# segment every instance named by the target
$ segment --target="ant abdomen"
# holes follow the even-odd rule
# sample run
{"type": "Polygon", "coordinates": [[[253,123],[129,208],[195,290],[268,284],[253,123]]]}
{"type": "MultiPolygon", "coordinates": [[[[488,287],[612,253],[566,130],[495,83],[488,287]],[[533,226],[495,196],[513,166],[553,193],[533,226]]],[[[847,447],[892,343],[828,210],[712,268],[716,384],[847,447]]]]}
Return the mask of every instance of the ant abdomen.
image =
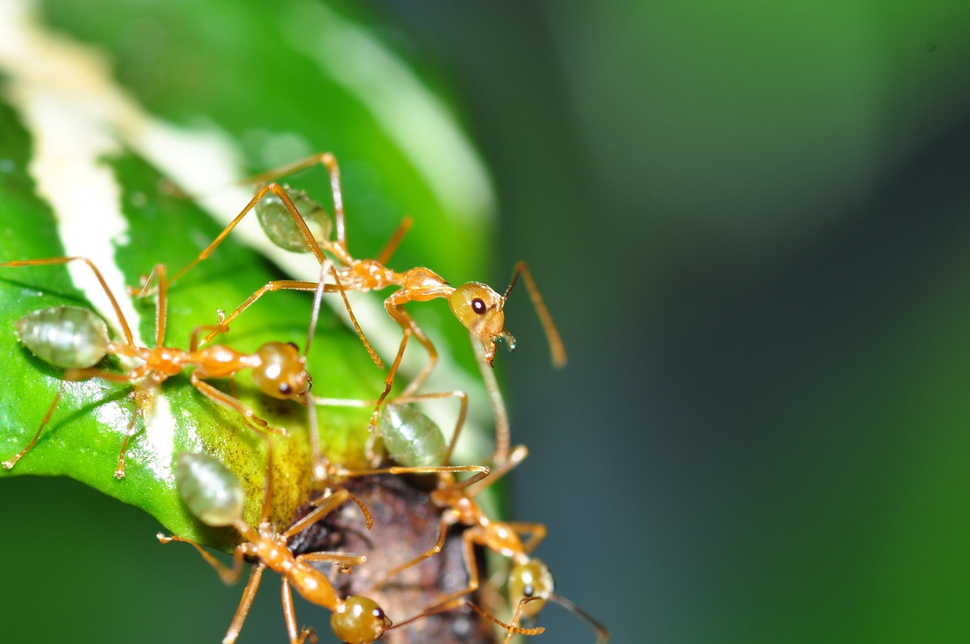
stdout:
{"type": "MultiPolygon", "coordinates": [[[[268,192],[255,206],[256,215],[264,232],[274,244],[288,251],[299,253],[310,253],[311,249],[298,226],[280,198],[274,192],[268,192]]],[[[319,245],[329,238],[332,228],[332,222],[326,211],[315,201],[309,198],[304,191],[291,189],[284,187],[319,245]]]]}
{"type": "Polygon", "coordinates": [[[448,451],[448,446],[441,430],[437,424],[411,404],[389,403],[383,409],[379,417],[378,426],[387,453],[395,462],[407,467],[434,467],[443,465],[448,451]]]}
{"type": "Polygon", "coordinates": [[[244,493],[238,480],[219,460],[204,454],[194,454],[184,453],[179,456],[176,474],[176,482],[180,495],[193,515],[207,525],[215,527],[228,526],[243,517],[244,493]]]}
{"type": "Polygon", "coordinates": [[[109,342],[108,329],[105,321],[92,311],[84,308],[69,306],[58,306],[32,312],[19,320],[17,324],[17,331],[20,341],[38,357],[51,365],[68,369],[82,369],[94,366],[107,354],[109,342]]]}

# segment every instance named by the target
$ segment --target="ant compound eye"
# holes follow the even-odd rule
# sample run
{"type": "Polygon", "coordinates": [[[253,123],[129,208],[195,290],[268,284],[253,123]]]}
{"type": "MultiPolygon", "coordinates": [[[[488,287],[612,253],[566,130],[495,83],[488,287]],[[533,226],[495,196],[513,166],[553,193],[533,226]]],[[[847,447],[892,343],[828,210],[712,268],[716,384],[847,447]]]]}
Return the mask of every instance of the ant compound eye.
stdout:
{"type": "Polygon", "coordinates": [[[292,388],[288,383],[283,383],[279,385],[279,390],[281,394],[285,396],[289,396],[292,392],[292,388]]]}
{"type": "Polygon", "coordinates": [[[287,345],[288,346],[292,348],[293,350],[298,351],[299,351],[299,349],[298,345],[292,342],[288,342],[287,345]]]}
{"type": "Polygon", "coordinates": [[[309,374],[306,374],[306,390],[309,391],[312,387],[312,379],[309,374]]]}
{"type": "Polygon", "coordinates": [[[471,303],[473,311],[478,314],[482,314],[485,313],[487,307],[482,299],[476,297],[471,303]]]}
{"type": "Polygon", "coordinates": [[[535,589],[533,585],[529,584],[523,588],[523,595],[527,598],[531,598],[535,593],[535,589]]]}

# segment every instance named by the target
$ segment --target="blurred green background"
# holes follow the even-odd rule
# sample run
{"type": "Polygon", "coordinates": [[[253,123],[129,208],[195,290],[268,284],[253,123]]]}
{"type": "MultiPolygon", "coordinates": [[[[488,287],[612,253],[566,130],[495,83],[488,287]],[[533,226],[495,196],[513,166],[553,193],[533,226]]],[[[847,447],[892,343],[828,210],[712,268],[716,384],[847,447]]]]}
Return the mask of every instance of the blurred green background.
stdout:
{"type": "MultiPolygon", "coordinates": [[[[570,349],[570,365],[561,373],[550,371],[541,333],[524,292],[508,303],[508,327],[520,340],[516,354],[499,356],[512,401],[514,440],[528,444],[532,455],[514,475],[514,518],[547,523],[551,533],[537,553],[555,573],[559,591],[611,627],[616,642],[968,641],[970,635],[970,108],[970,5],[964,2],[598,2],[374,0],[375,30],[391,46],[424,62],[467,109],[468,125],[494,176],[501,218],[497,260],[484,279],[501,286],[517,259],[527,259],[570,349]]],[[[19,478],[0,485],[4,532],[29,535],[4,548],[0,622],[14,640],[218,642],[228,625],[240,588],[226,590],[194,553],[154,543],[154,520],[70,483],[19,478]]],[[[275,582],[268,580],[240,642],[284,640],[275,582]]],[[[593,635],[573,617],[551,606],[543,613],[541,642],[593,642],[593,635]]],[[[209,29],[236,38],[215,4],[209,29]]],[[[323,626],[322,611],[297,606],[302,621],[323,626]]],[[[148,14],[178,3],[133,5],[148,14]]]]}

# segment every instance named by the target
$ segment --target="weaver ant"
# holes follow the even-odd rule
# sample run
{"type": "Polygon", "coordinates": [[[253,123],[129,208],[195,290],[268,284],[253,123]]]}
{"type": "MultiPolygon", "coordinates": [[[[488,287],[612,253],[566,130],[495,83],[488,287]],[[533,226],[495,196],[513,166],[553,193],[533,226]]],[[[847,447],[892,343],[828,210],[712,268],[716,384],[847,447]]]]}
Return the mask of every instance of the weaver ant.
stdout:
{"type": "MultiPolygon", "coordinates": [[[[122,330],[124,341],[111,341],[104,321],[92,311],[78,307],[60,306],[33,312],[18,321],[18,334],[22,343],[36,355],[53,366],[64,368],[63,380],[72,381],[97,378],[111,382],[133,384],[146,380],[155,385],[191,366],[190,382],[200,392],[213,402],[238,412],[256,432],[286,435],[285,430],[273,427],[234,397],[221,391],[205,381],[214,378],[233,378],[239,371],[251,369],[255,383],[261,392],[274,398],[309,404],[311,380],[305,369],[305,354],[301,355],[295,343],[268,342],[252,354],[242,353],[221,344],[199,348],[199,333],[206,329],[218,334],[228,331],[228,323],[197,327],[192,334],[189,351],[164,346],[167,317],[167,292],[166,269],[163,264],[157,264],[143,286],[146,291],[155,280],[156,305],[155,348],[149,348],[136,345],[130,327],[114,295],[94,263],[86,257],[57,257],[0,263],[0,268],[57,265],[79,260],[90,267],[110,301],[122,330]],[[93,368],[107,355],[115,355],[123,359],[133,359],[140,363],[123,373],[116,373],[93,368]]],[[[137,418],[146,402],[145,390],[138,389],[136,407],[123,442],[114,476],[124,478],[125,455],[137,418]]],[[[62,395],[62,383],[31,442],[16,455],[1,464],[9,470],[36,445],[43,429],[50,419],[62,395]]],[[[319,305],[317,300],[311,320],[307,348],[312,337],[319,305]]]]}
{"type": "MultiPolygon", "coordinates": [[[[321,264],[326,260],[323,251],[329,252],[338,266],[329,271],[336,283],[326,285],[326,291],[376,291],[392,286],[400,287],[383,301],[387,313],[403,329],[403,336],[371,418],[370,428],[375,428],[380,408],[389,394],[409,339],[413,335],[429,354],[429,362],[403,390],[402,396],[407,397],[417,391],[436,365],[438,358],[436,348],[402,305],[411,301],[427,301],[438,298],[446,298],[454,315],[480,342],[485,352],[485,359],[491,366],[495,353],[497,340],[504,340],[511,351],[515,345],[514,337],[504,328],[504,304],[520,276],[523,278],[550,344],[553,365],[560,368],[567,361],[564,346],[525,262],[516,264],[510,283],[503,296],[480,282],[470,282],[455,288],[430,269],[418,267],[399,273],[385,266],[411,225],[411,218],[406,218],[376,259],[356,259],[348,252],[340,174],[335,156],[323,153],[286,167],[253,178],[252,183],[262,186],[250,202],[199,256],[172,278],[173,283],[199,262],[205,260],[247,214],[254,209],[268,238],[282,248],[296,252],[312,252],[321,264]],[[334,240],[329,239],[331,228],[330,221],[322,207],[301,192],[290,193],[272,180],[312,166],[321,163],[328,170],[334,208],[334,240]],[[307,216],[302,215],[294,202],[299,202],[307,216]]],[[[281,290],[313,290],[318,286],[313,282],[294,280],[271,281],[255,292],[223,321],[228,323],[267,292],[281,290]]],[[[384,366],[364,339],[365,344],[379,367],[384,366]]],[[[356,320],[352,319],[359,335],[363,338],[356,320]]]]}
{"type": "MultiPolygon", "coordinates": [[[[366,561],[366,557],[332,552],[313,552],[294,554],[287,541],[308,529],[347,500],[353,500],[363,512],[367,528],[372,528],[372,519],[366,507],[346,489],[340,488],[318,499],[313,510],[282,532],[275,531],[269,520],[272,505],[273,485],[272,445],[267,438],[267,471],[261,519],[258,528],[254,529],[242,519],[244,496],[239,480],[217,460],[204,454],[180,454],[176,482],[181,496],[189,509],[199,520],[212,527],[233,526],[244,540],[233,552],[233,568],[228,568],[192,541],[181,537],[158,535],[160,542],[182,541],[191,544],[217,571],[224,582],[230,584],[240,579],[244,557],[256,560],[239,606],[222,644],[232,644],[238,636],[256,593],[264,570],[269,568],[283,575],[283,610],[290,642],[303,644],[308,638],[316,640],[311,628],[298,631],[290,586],[307,600],[331,611],[331,629],[345,644],[368,644],[381,637],[384,632],[396,627],[376,602],[366,597],[354,595],[341,599],[326,575],[312,566],[311,562],[335,562],[345,571],[366,561]]],[[[471,466],[448,468],[402,468],[410,472],[475,471],[487,475],[488,467],[471,466]]],[[[359,472],[339,472],[343,475],[364,474],[359,472]]]]}
{"type": "MultiPolygon", "coordinates": [[[[472,604],[466,605],[507,629],[506,644],[515,633],[530,635],[541,633],[543,629],[522,629],[516,625],[520,618],[535,618],[548,601],[556,602],[585,620],[597,633],[597,644],[605,644],[610,640],[607,629],[568,600],[554,593],[554,582],[548,567],[540,560],[531,556],[532,552],[546,536],[546,526],[537,523],[505,522],[491,519],[472,498],[496,482],[525,459],[529,451],[524,445],[516,446],[506,458],[509,435],[505,405],[495,379],[483,368],[496,417],[497,430],[496,447],[491,475],[481,475],[456,483],[450,472],[444,470],[438,474],[438,487],[430,495],[431,502],[443,510],[437,541],[431,549],[386,573],[375,585],[380,585],[393,576],[441,552],[452,525],[467,526],[462,535],[469,582],[466,588],[449,594],[441,598],[413,619],[451,609],[467,603],[463,598],[479,589],[479,572],[474,550],[476,545],[511,559],[513,565],[506,578],[510,604],[516,607],[510,624],[504,624],[472,604]]],[[[425,417],[412,423],[416,427],[408,427],[406,422],[385,424],[382,428],[385,436],[390,433],[397,440],[435,445],[441,438],[432,438],[434,422],[425,417]]],[[[410,450],[421,454],[427,451],[424,446],[416,444],[410,450]]],[[[485,365],[485,356],[476,350],[480,364],[485,365]]],[[[424,415],[413,409],[414,417],[424,415]]]]}
{"type": "Polygon", "coordinates": [[[156,535],[161,542],[182,541],[194,546],[207,562],[215,568],[223,582],[234,584],[242,574],[244,556],[256,559],[239,605],[222,644],[231,644],[236,641],[259,586],[263,570],[269,568],[283,575],[282,592],[284,619],[291,644],[317,640],[311,628],[297,629],[291,586],[307,600],[332,611],[331,626],[337,637],[347,644],[370,644],[393,625],[378,604],[366,597],[354,596],[341,599],[327,577],[309,563],[315,561],[334,562],[346,569],[364,562],[366,558],[347,554],[323,552],[294,555],[287,545],[288,540],[351,498],[347,490],[339,490],[321,500],[317,508],[281,533],[275,531],[268,519],[272,503],[272,453],[270,449],[261,522],[256,530],[242,519],[244,496],[240,483],[219,461],[203,454],[182,454],[179,458],[177,481],[179,492],[192,513],[204,523],[214,527],[233,526],[245,541],[234,549],[232,569],[228,568],[191,540],[176,536],[156,535]]]}

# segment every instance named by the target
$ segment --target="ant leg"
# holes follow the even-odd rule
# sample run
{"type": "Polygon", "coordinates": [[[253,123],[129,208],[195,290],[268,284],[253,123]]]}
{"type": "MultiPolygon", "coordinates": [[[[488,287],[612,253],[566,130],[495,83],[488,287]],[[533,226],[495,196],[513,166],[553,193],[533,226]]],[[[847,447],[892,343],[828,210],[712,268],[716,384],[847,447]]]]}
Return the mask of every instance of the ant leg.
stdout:
{"type": "MultiPolygon", "coordinates": [[[[356,504],[364,516],[367,529],[370,530],[373,528],[373,519],[370,512],[359,498],[342,487],[340,491],[345,492],[348,498],[356,504]]],[[[332,497],[328,496],[322,496],[310,501],[310,504],[316,507],[318,507],[326,502],[332,497]]]]}
{"type": "Polygon", "coordinates": [[[350,320],[355,330],[372,360],[379,369],[383,370],[385,366],[383,362],[371,345],[362,330],[354,314],[345,290],[342,285],[335,269],[331,265],[331,273],[334,277],[336,289],[340,294],[343,301],[350,320]]]}
{"type": "Polygon", "coordinates": [[[327,168],[329,176],[334,209],[335,229],[336,243],[343,251],[349,257],[346,240],[345,218],[339,168],[335,156],[330,153],[322,153],[319,158],[321,163],[327,168]]]}
{"type": "Polygon", "coordinates": [[[147,376],[150,371],[150,369],[144,365],[126,374],[120,374],[91,368],[79,369],[66,369],[62,375],[62,379],[68,381],[77,381],[95,378],[117,383],[131,383],[147,376]]]}
{"type": "Polygon", "coordinates": [[[239,605],[234,616],[230,626],[223,640],[223,644],[234,644],[241,630],[243,624],[248,613],[260,583],[262,573],[266,565],[260,562],[254,565],[239,605]]]}
{"type": "Polygon", "coordinates": [[[299,229],[311,251],[321,264],[326,259],[321,248],[321,243],[325,249],[334,252],[343,262],[347,253],[341,253],[342,249],[325,240],[317,241],[284,188],[275,183],[270,183],[260,189],[247,205],[243,209],[223,230],[210,245],[186,266],[171,278],[169,285],[174,283],[200,262],[208,258],[242,220],[268,192],[272,192],[279,198],[299,229]]]}
{"type": "Polygon", "coordinates": [[[307,348],[304,354],[308,353],[309,347],[316,325],[323,292],[331,292],[337,291],[340,295],[350,320],[354,329],[371,358],[379,369],[384,369],[384,364],[373,348],[363,332],[354,313],[338,274],[332,262],[326,260],[321,266],[321,273],[315,295],[307,344],[307,348]],[[334,278],[334,285],[324,285],[324,279],[327,272],[334,278]],[[332,287],[327,291],[327,286],[332,287]]]}
{"type": "Polygon", "coordinates": [[[201,555],[217,572],[221,580],[227,585],[232,585],[240,578],[243,566],[243,558],[244,554],[241,548],[237,547],[233,554],[233,566],[231,570],[196,543],[188,539],[172,535],[166,537],[162,533],[158,533],[157,538],[161,543],[165,544],[175,541],[187,543],[195,548],[201,555]]]}
{"type": "Polygon", "coordinates": [[[337,564],[347,571],[352,567],[366,562],[366,556],[350,555],[334,552],[318,552],[302,554],[296,557],[297,561],[320,562],[332,562],[337,564]]]}
{"type": "Polygon", "coordinates": [[[314,398],[308,389],[305,396],[305,405],[307,409],[307,423],[311,450],[312,466],[312,471],[314,479],[318,481],[323,481],[327,479],[329,467],[329,460],[323,455],[320,442],[318,417],[316,411],[316,404],[314,398]]]}
{"type": "Polygon", "coordinates": [[[305,627],[301,629],[299,638],[297,640],[297,644],[304,644],[309,641],[312,644],[319,644],[319,640],[315,633],[314,629],[310,627],[305,627]]]}
{"type": "Polygon", "coordinates": [[[549,600],[559,604],[585,621],[597,632],[597,644],[607,644],[610,638],[608,629],[572,602],[556,594],[549,595],[549,600]]]}
{"type": "Polygon", "coordinates": [[[484,584],[480,586],[478,593],[478,604],[487,612],[495,614],[504,611],[507,606],[505,600],[500,591],[508,579],[510,570],[507,566],[503,566],[493,572],[489,578],[484,584]]]}
{"type": "Polygon", "coordinates": [[[544,524],[536,523],[512,522],[505,523],[517,534],[521,536],[529,535],[529,539],[523,543],[523,550],[526,554],[530,554],[544,539],[547,535],[547,529],[544,524]]]}
{"type": "Polygon", "coordinates": [[[417,466],[413,467],[395,466],[384,468],[361,470],[352,470],[338,469],[334,471],[334,475],[347,478],[383,474],[399,475],[406,474],[436,474],[449,473],[472,472],[477,473],[472,477],[446,489],[452,490],[465,487],[487,476],[490,470],[488,466],[474,465],[464,466],[417,466]]]}
{"type": "MultiPolygon", "coordinates": [[[[278,280],[269,283],[257,290],[229,315],[221,316],[219,326],[226,327],[237,317],[265,294],[281,290],[291,290],[309,292],[317,291],[318,283],[298,280],[278,280]]],[[[384,366],[361,329],[347,297],[344,289],[340,286],[336,271],[331,267],[331,273],[337,281],[337,285],[325,284],[323,289],[325,293],[340,292],[352,324],[363,344],[374,362],[383,370],[384,366]]],[[[207,344],[220,332],[217,330],[207,335],[200,344],[207,344]]]]}
{"type": "Polygon", "coordinates": [[[214,402],[223,406],[234,410],[241,414],[256,432],[266,432],[285,437],[289,434],[283,429],[270,426],[268,422],[258,416],[237,399],[230,396],[201,380],[193,372],[190,376],[190,382],[204,395],[214,402]]]}
{"type": "Polygon", "coordinates": [[[494,467],[490,476],[486,479],[475,485],[469,486],[466,494],[471,497],[494,484],[506,474],[520,464],[528,455],[528,448],[524,445],[518,445],[512,452],[509,458],[504,462],[494,467]]]}
{"type": "MultiPolygon", "coordinates": [[[[404,397],[411,395],[421,386],[436,366],[438,359],[438,355],[434,346],[422,330],[408,313],[403,309],[396,306],[393,309],[400,315],[400,319],[393,314],[392,317],[403,327],[405,323],[411,330],[417,340],[421,343],[428,353],[429,362],[422,370],[405,388],[400,395],[404,397]]],[[[390,308],[385,306],[390,314],[390,308]]]]}
{"type": "MultiPolygon", "coordinates": [[[[49,421],[62,396],[65,381],[83,380],[91,378],[98,378],[114,382],[127,384],[139,379],[147,373],[147,369],[142,367],[128,374],[119,374],[93,369],[69,369],[65,370],[61,384],[37,431],[32,439],[24,449],[12,458],[0,464],[4,469],[12,469],[17,462],[35,446],[43,429],[49,421]]],[[[141,404],[136,393],[135,411],[129,424],[120,450],[118,464],[113,476],[118,479],[124,478],[125,456],[128,444],[132,436],[137,419],[140,414],[141,404]]]]}
{"type": "Polygon", "coordinates": [[[40,259],[22,260],[0,263],[0,267],[18,267],[52,265],[62,265],[74,261],[82,261],[90,267],[109,299],[124,333],[126,342],[129,346],[134,345],[133,335],[126,319],[114,295],[99,270],[91,260],[84,257],[74,256],[40,259]]]}
{"type": "Polygon", "coordinates": [[[291,589],[285,575],[282,579],[282,599],[283,613],[290,644],[298,644],[301,640],[303,634],[298,634],[297,623],[291,589]]]}
{"type": "Polygon", "coordinates": [[[10,459],[2,463],[3,468],[9,470],[13,468],[17,462],[35,446],[43,429],[49,421],[56,407],[62,396],[64,384],[62,381],[52,402],[44,416],[40,425],[34,436],[27,446],[20,452],[10,459]]]}
{"type": "Polygon", "coordinates": [[[195,328],[190,338],[189,352],[193,352],[197,351],[200,345],[199,336],[202,331],[211,331],[202,342],[206,342],[218,335],[224,333],[228,333],[229,329],[228,325],[224,323],[214,325],[202,325],[195,328]]]}
{"type": "Polygon", "coordinates": [[[372,433],[376,432],[376,427],[380,409],[387,397],[393,385],[395,375],[403,357],[407,344],[412,332],[411,329],[405,327],[403,337],[396,356],[384,381],[384,389],[380,395],[373,410],[368,428],[372,433]]]}
{"type": "Polygon", "coordinates": [[[148,394],[144,389],[135,389],[133,393],[135,409],[128,426],[119,455],[118,464],[114,476],[117,480],[125,477],[125,456],[130,439],[134,436],[137,419],[142,415],[143,405],[147,404],[146,401],[148,394]]]}
{"type": "Polygon", "coordinates": [[[531,636],[540,634],[545,631],[545,627],[529,628],[518,627],[517,624],[521,611],[524,605],[536,598],[524,598],[519,602],[510,624],[504,623],[482,609],[470,602],[464,602],[467,607],[505,629],[507,633],[504,644],[510,644],[512,636],[517,634],[531,636]]]}
{"type": "Polygon", "coordinates": [[[402,221],[398,228],[375,259],[380,265],[386,265],[404,237],[413,224],[413,220],[410,216],[406,216],[402,221]]]}
{"type": "Polygon", "coordinates": [[[399,306],[410,300],[397,298],[400,291],[385,299],[385,308],[389,315],[401,326],[404,333],[397,355],[385,379],[385,388],[379,398],[371,419],[369,428],[373,433],[375,429],[380,409],[391,389],[409,338],[413,334],[428,352],[429,362],[422,370],[402,392],[401,397],[411,396],[421,385],[435,367],[438,359],[437,352],[433,345],[424,333],[407,312],[399,306]]]}
{"type": "Polygon", "coordinates": [[[167,319],[167,297],[166,266],[162,264],[156,264],[149,275],[144,278],[140,289],[128,287],[128,294],[133,297],[145,297],[153,291],[156,295],[156,317],[155,321],[156,333],[156,348],[164,345],[165,334],[167,319]],[[157,287],[152,290],[152,284],[157,282],[157,287]]]}
{"type": "MultiPolygon", "coordinates": [[[[304,357],[308,354],[318,323],[320,307],[322,302],[322,297],[325,290],[325,285],[324,281],[327,273],[333,270],[333,263],[327,258],[321,265],[320,273],[316,287],[314,291],[314,296],[312,304],[310,320],[308,326],[307,339],[304,351],[304,357]]],[[[337,278],[337,284],[346,302],[346,298],[335,271],[333,271],[334,277],[337,278]]],[[[347,302],[348,310],[349,310],[349,302],[347,302]]]]}
{"type": "Polygon", "coordinates": [[[345,220],[339,167],[333,153],[325,152],[316,154],[297,162],[258,175],[245,182],[257,185],[280,178],[310,167],[319,163],[327,169],[330,181],[331,192],[334,205],[336,244],[346,253],[346,241],[345,220]]]}
{"type": "MultiPolygon", "coordinates": [[[[380,587],[383,584],[390,578],[403,571],[441,552],[447,537],[447,533],[450,527],[454,522],[447,513],[441,517],[439,524],[439,534],[434,546],[422,554],[407,562],[392,569],[383,575],[378,577],[372,588],[380,587]]],[[[474,528],[470,528],[463,533],[463,538],[474,530],[474,528]]],[[[476,574],[476,585],[477,583],[477,572],[476,574]]]]}
{"type": "Polygon", "coordinates": [[[479,586],[479,573],[474,554],[474,547],[476,540],[477,530],[473,528],[466,531],[463,535],[463,540],[465,548],[465,559],[469,574],[469,585],[464,589],[450,594],[415,616],[395,625],[395,627],[413,622],[424,617],[453,609],[463,604],[477,613],[499,625],[509,632],[505,642],[508,644],[512,635],[517,634],[531,636],[541,634],[545,629],[541,627],[535,628],[523,628],[516,626],[521,607],[532,599],[521,601],[510,625],[504,623],[473,604],[464,600],[463,597],[476,591],[479,586]],[[474,530],[476,534],[472,534],[474,530]]]}
{"type": "Polygon", "coordinates": [[[550,345],[551,356],[553,365],[557,368],[564,367],[567,359],[564,344],[533,279],[524,261],[519,261],[515,268],[508,288],[503,296],[503,301],[507,298],[515,285],[520,274],[524,279],[528,291],[550,345]]]}
{"type": "Polygon", "coordinates": [[[511,435],[508,414],[501,391],[496,378],[494,370],[488,363],[484,347],[473,334],[470,334],[471,341],[480,372],[487,390],[492,407],[495,425],[495,449],[492,459],[493,466],[498,466],[509,459],[511,443],[511,435]]]}
{"type": "MultiPolygon", "coordinates": [[[[256,291],[231,313],[226,316],[220,316],[220,326],[227,327],[237,317],[265,294],[271,292],[282,290],[290,290],[311,292],[317,289],[317,282],[293,280],[279,280],[268,283],[256,291]]],[[[220,331],[216,331],[207,335],[201,342],[201,344],[209,343],[220,331]]]]}
{"type": "Polygon", "coordinates": [[[344,502],[349,498],[350,494],[347,490],[340,489],[333,494],[324,498],[316,508],[305,516],[298,520],[287,529],[282,535],[284,539],[288,539],[297,534],[305,530],[344,502]]]}
{"type": "Polygon", "coordinates": [[[332,157],[333,155],[328,152],[312,154],[310,157],[294,162],[236,182],[240,186],[252,185],[255,186],[260,186],[319,164],[329,167],[324,161],[324,157],[332,157]]]}
{"type": "MultiPolygon", "coordinates": [[[[474,548],[476,540],[480,541],[482,536],[477,528],[468,528],[462,535],[464,548],[465,562],[468,570],[469,580],[467,587],[461,590],[452,593],[440,599],[417,615],[402,622],[394,624],[394,628],[413,622],[430,615],[450,610],[464,603],[461,598],[476,591],[479,585],[479,573],[474,553],[474,548]]],[[[403,566],[396,568],[386,575],[382,582],[392,575],[440,551],[447,529],[442,521],[443,530],[439,538],[439,546],[434,550],[403,566]]]]}

